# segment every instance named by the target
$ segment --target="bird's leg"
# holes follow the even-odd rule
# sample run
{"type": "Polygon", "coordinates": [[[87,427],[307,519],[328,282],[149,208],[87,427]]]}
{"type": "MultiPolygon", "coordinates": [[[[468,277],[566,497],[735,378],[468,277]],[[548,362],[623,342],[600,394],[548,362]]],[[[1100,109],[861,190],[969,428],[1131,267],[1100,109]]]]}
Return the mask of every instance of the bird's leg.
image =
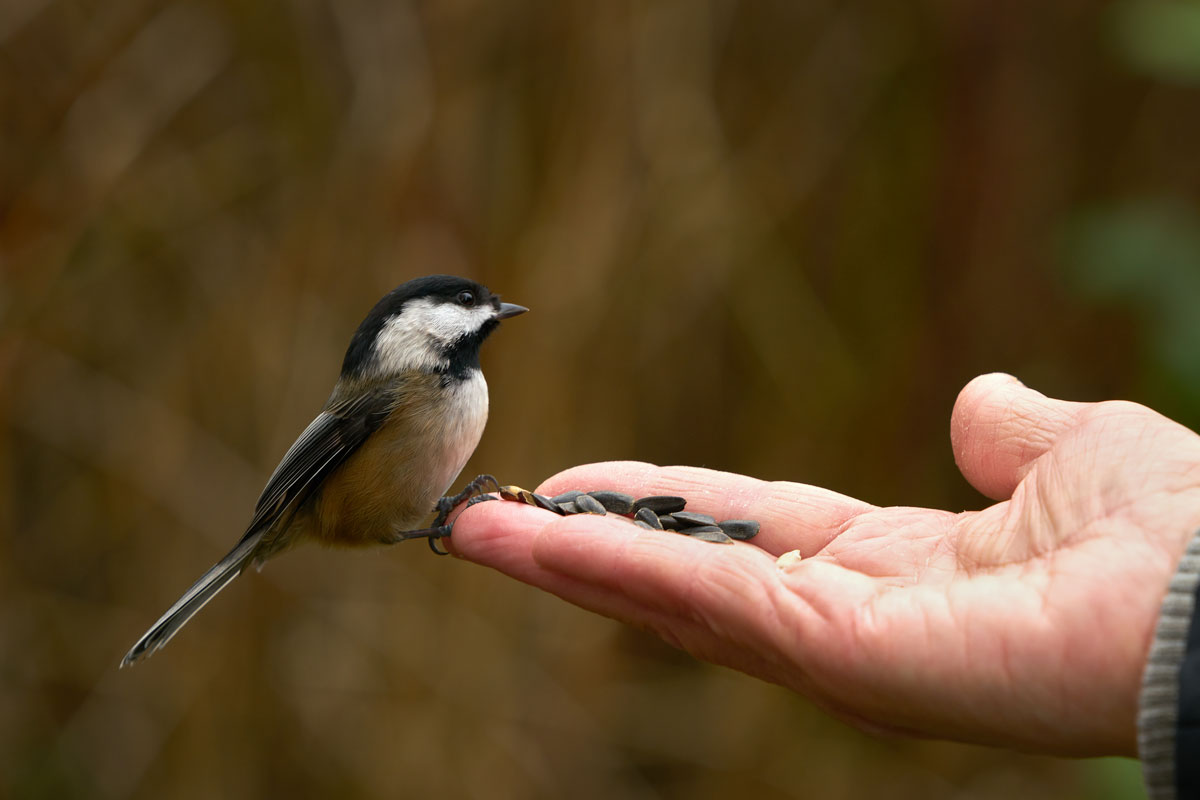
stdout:
{"type": "Polygon", "coordinates": [[[427,539],[430,549],[437,555],[448,555],[448,551],[437,548],[437,540],[451,535],[452,525],[445,525],[446,520],[453,509],[466,500],[466,508],[478,502],[495,499],[489,495],[481,493],[490,485],[498,492],[500,487],[496,478],[489,474],[481,474],[474,478],[457,494],[440,498],[435,505],[434,509],[437,513],[434,523],[434,528],[444,531],[437,536],[431,536],[427,539]]]}
{"type": "Polygon", "coordinates": [[[489,474],[481,474],[468,483],[461,492],[452,496],[445,496],[439,499],[435,505],[434,509],[437,513],[434,523],[434,527],[443,526],[451,511],[468,498],[474,498],[481,493],[488,484],[492,485],[495,491],[499,491],[500,486],[496,478],[489,474]]]}
{"type": "MultiPolygon", "coordinates": [[[[394,544],[411,539],[424,538],[428,540],[432,546],[434,540],[450,535],[451,525],[440,525],[423,529],[404,531],[394,531],[382,538],[385,544],[394,544]]],[[[436,549],[434,550],[440,554],[445,554],[436,549]]]]}
{"type": "MultiPolygon", "coordinates": [[[[437,545],[437,541],[442,538],[449,537],[452,531],[453,524],[444,524],[428,529],[430,532],[427,539],[430,548],[436,555],[449,555],[448,551],[439,549],[437,545]]],[[[466,503],[464,510],[475,504],[482,502],[495,500],[496,498],[489,494],[481,494],[469,499],[466,503]]],[[[458,503],[452,503],[451,508],[455,507],[458,503]]]]}
{"type": "Polygon", "coordinates": [[[499,483],[493,476],[485,474],[477,477],[468,483],[464,490],[455,495],[440,498],[433,509],[438,513],[431,527],[412,531],[395,531],[385,538],[386,543],[396,543],[410,539],[425,538],[433,552],[439,555],[448,555],[447,551],[438,548],[437,541],[451,535],[452,525],[446,524],[446,520],[451,512],[466,499],[468,508],[476,503],[496,499],[489,494],[479,494],[490,484],[499,490],[499,483]]]}

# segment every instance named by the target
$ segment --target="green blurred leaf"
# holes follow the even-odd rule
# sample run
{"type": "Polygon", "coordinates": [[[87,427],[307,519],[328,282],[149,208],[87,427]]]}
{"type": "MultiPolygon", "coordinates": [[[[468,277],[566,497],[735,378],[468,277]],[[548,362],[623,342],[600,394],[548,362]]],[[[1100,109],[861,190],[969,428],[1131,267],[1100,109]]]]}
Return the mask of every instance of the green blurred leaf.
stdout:
{"type": "Polygon", "coordinates": [[[1084,772],[1084,778],[1081,782],[1089,797],[1095,800],[1141,800],[1146,794],[1142,779],[1140,762],[1132,759],[1115,757],[1089,760],[1081,763],[1081,767],[1084,772]]]}
{"type": "Polygon", "coordinates": [[[1200,361],[1194,355],[1200,351],[1200,317],[1194,310],[1200,307],[1200,215],[1185,204],[1156,200],[1114,206],[1083,213],[1076,221],[1068,238],[1069,277],[1081,295],[1127,307],[1143,318],[1153,357],[1196,395],[1200,395],[1200,361]]]}
{"type": "Polygon", "coordinates": [[[1082,214],[1075,224],[1071,238],[1073,274],[1085,292],[1099,298],[1119,297],[1131,293],[1145,302],[1168,305],[1179,292],[1200,292],[1200,222],[1193,211],[1185,205],[1158,200],[1151,200],[1100,208],[1082,214]]]}
{"type": "Polygon", "coordinates": [[[1187,83],[1200,83],[1200,3],[1135,0],[1114,4],[1110,18],[1110,33],[1114,46],[1129,65],[1138,71],[1159,79],[1187,83]]]}

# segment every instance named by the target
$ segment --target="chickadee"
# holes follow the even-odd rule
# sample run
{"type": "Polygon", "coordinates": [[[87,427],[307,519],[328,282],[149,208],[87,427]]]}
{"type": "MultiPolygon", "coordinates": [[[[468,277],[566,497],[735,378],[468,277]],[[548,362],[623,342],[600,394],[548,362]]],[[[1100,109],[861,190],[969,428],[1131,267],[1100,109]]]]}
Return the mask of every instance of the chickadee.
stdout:
{"type": "Polygon", "coordinates": [[[124,667],[162,647],[206,603],[253,562],[257,566],[303,539],[340,547],[393,542],[426,536],[433,550],[435,540],[450,533],[444,517],[456,504],[481,488],[482,476],[457,497],[443,498],[480,440],[488,412],[488,391],[479,363],[479,347],[501,321],[529,310],[501,300],[476,282],[451,276],[435,275],[406,282],[380,300],[357,329],[347,350],[337,382],[325,406],[284,455],[257,502],[253,518],[238,544],[203,576],[139,639],[121,661],[124,667]],[[413,530],[434,510],[440,512],[433,528],[413,530]]]}

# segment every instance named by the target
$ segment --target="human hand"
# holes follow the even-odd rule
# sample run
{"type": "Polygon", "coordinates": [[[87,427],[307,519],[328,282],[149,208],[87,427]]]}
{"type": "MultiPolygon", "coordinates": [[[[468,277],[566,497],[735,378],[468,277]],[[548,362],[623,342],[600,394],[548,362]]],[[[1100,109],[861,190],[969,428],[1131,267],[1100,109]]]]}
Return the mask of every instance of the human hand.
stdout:
{"type": "Polygon", "coordinates": [[[1136,754],[1135,716],[1141,675],[1166,587],[1200,518],[1200,436],[1142,406],[1124,402],[1080,403],[1049,399],[1006,375],[992,374],[974,379],[959,395],[952,417],[951,438],[958,467],[975,488],[999,502],[978,512],[875,506],[815,486],[761,480],[704,469],[618,462],[580,466],[552,477],[538,489],[548,495],[574,488],[685,496],[690,511],[761,521],[761,533],[751,542],[721,546],[638,528],[618,519],[584,515],[563,517],[518,503],[477,503],[456,522],[450,546],[456,555],[497,569],[585,608],[650,630],[694,655],[794,689],[834,714],[869,730],[961,740],[1062,755],[1136,754]]]}

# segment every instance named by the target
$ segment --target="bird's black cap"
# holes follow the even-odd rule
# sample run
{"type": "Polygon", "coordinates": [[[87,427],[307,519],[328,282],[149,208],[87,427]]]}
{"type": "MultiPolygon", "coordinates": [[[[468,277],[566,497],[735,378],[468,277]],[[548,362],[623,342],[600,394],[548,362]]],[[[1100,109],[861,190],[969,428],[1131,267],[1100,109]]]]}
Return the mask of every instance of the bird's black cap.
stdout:
{"type": "MultiPolygon", "coordinates": [[[[483,285],[465,278],[439,274],[414,279],[402,284],[380,299],[367,315],[353,336],[344,358],[341,371],[343,376],[359,375],[373,356],[376,339],[389,319],[401,313],[405,304],[413,300],[424,298],[442,302],[456,302],[461,292],[470,291],[475,297],[475,305],[491,305],[499,311],[501,301],[483,285]]],[[[478,365],[478,347],[498,323],[493,319],[469,341],[460,342],[458,354],[450,354],[456,370],[474,360],[474,365],[478,365]]]]}

